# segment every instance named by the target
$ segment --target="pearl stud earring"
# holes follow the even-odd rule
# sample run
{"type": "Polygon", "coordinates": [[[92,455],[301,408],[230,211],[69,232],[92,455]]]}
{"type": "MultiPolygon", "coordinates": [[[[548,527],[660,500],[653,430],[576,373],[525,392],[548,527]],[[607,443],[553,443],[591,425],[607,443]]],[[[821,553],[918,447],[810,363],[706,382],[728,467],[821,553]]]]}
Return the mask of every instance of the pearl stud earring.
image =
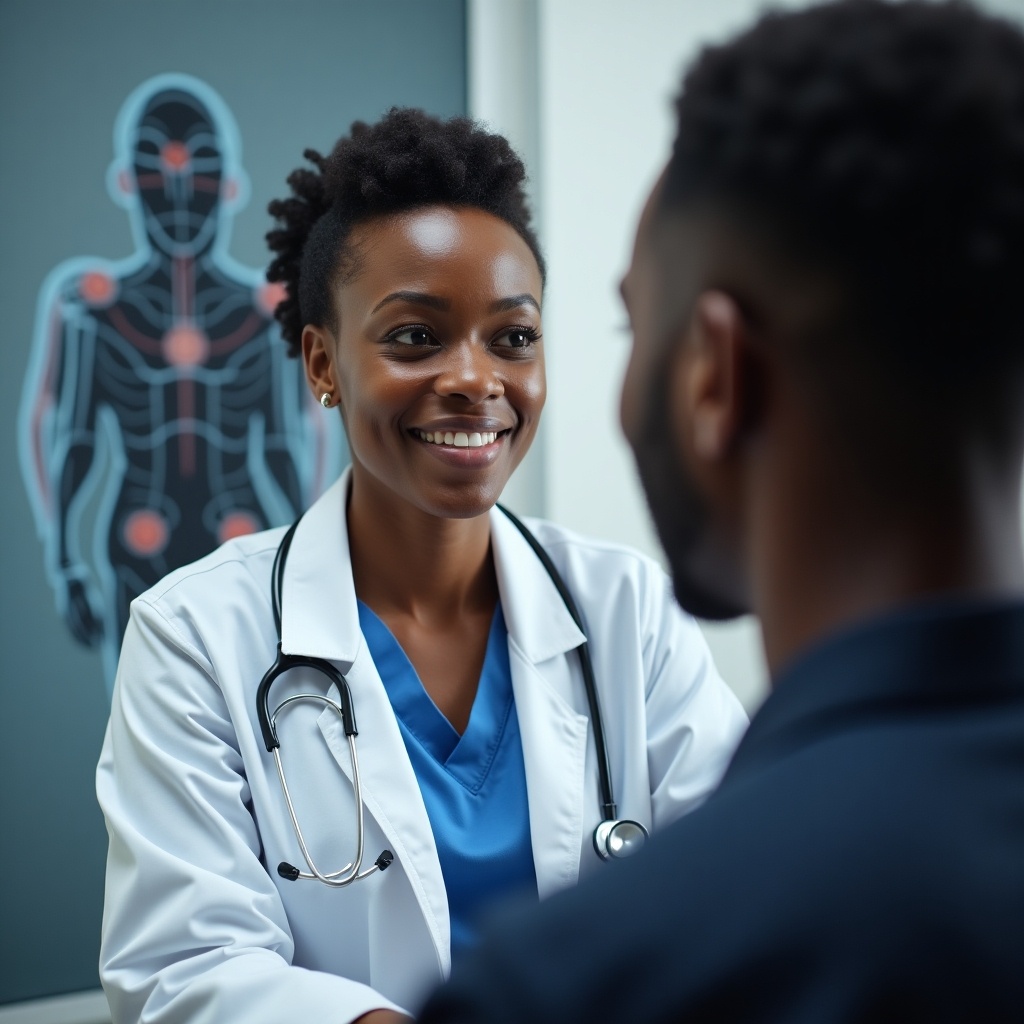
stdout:
{"type": "Polygon", "coordinates": [[[330,408],[332,403],[332,395],[328,392],[324,392],[321,396],[320,401],[321,405],[326,409],[330,408]]]}

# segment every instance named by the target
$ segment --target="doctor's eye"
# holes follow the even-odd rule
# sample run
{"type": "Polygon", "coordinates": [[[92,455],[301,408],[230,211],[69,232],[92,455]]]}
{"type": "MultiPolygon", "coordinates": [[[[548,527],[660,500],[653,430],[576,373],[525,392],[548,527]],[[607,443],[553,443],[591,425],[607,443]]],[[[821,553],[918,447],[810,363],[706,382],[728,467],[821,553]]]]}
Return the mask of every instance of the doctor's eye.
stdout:
{"type": "Polygon", "coordinates": [[[494,343],[496,347],[520,350],[527,349],[541,338],[540,332],[536,328],[527,326],[519,326],[507,330],[497,337],[494,343]]]}
{"type": "Polygon", "coordinates": [[[437,341],[426,328],[419,326],[402,327],[390,333],[386,340],[401,346],[420,347],[437,345],[437,341]]]}

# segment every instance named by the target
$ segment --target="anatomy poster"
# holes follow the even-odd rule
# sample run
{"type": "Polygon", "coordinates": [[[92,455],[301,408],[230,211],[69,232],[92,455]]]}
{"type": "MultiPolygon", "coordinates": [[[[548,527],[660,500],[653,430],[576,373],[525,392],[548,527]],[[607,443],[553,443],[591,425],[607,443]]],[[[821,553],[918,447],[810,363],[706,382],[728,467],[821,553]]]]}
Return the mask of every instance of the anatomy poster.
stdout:
{"type": "Polygon", "coordinates": [[[5,651],[0,681],[6,731],[0,749],[0,953],[0,1020],[9,1006],[81,994],[88,1010],[32,1007],[33,1019],[95,1024],[103,1015],[97,970],[107,837],[92,781],[105,728],[118,651],[131,601],[173,568],[203,555],[228,538],[289,522],[334,479],[348,458],[338,415],[310,401],[298,361],[289,359],[271,315],[279,294],[265,283],[269,200],[286,194],[286,179],[308,146],[326,152],[355,119],[374,120],[394,105],[417,105],[443,117],[466,112],[466,13],[464,0],[194,0],[142,4],[135,0],[4,0],[0,5],[0,306],[4,314],[0,393],[7,424],[1,445],[0,643],[5,651]]]}
{"type": "Polygon", "coordinates": [[[229,538],[293,521],[340,468],[336,431],[307,393],[298,362],[287,357],[272,317],[282,286],[267,284],[261,269],[242,266],[228,252],[233,216],[249,195],[237,126],[227,105],[207,83],[184,74],[160,74],[132,91],[118,115],[114,135],[115,156],[106,178],[111,199],[126,212],[135,250],[120,261],[80,255],[60,264],[47,278],[38,304],[33,346],[21,402],[19,433],[22,473],[44,549],[45,567],[61,617],[76,641],[101,650],[105,681],[111,687],[130,602],[177,566],[196,560],[229,538]]]}

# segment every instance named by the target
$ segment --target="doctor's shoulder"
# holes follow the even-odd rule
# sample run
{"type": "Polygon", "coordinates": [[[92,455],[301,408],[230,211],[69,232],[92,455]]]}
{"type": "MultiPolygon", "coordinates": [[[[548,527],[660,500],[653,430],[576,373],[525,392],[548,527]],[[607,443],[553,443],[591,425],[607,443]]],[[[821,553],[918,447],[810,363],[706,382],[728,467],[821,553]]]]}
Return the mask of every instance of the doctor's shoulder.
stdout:
{"type": "Polygon", "coordinates": [[[270,596],[270,581],[274,558],[286,526],[237,537],[226,542],[202,558],[174,570],[132,602],[126,639],[132,634],[132,620],[157,621],[183,645],[190,649],[206,667],[216,662],[218,651],[225,653],[237,645],[265,647],[272,651],[277,643],[270,596]]]}
{"type": "Polygon", "coordinates": [[[525,520],[551,558],[578,603],[594,658],[606,657],[618,668],[631,650],[643,664],[649,690],[664,673],[675,677],[673,686],[685,688],[707,677],[720,681],[698,621],[681,609],[675,598],[670,577],[656,560],[623,543],[583,535],[544,519],[525,520]]]}
{"type": "Polygon", "coordinates": [[[589,604],[603,604],[612,599],[634,606],[638,615],[653,630],[658,626],[651,618],[659,618],[667,613],[693,623],[692,618],[680,609],[673,596],[670,578],[657,560],[623,543],[585,535],[547,520],[529,517],[524,520],[566,579],[578,602],[585,607],[589,604]]]}
{"type": "Polygon", "coordinates": [[[526,521],[572,590],[581,611],[595,659],[603,658],[620,667],[627,648],[637,644],[636,656],[644,665],[647,698],[652,698],[655,686],[674,691],[674,700],[689,701],[699,691],[699,704],[721,725],[724,746],[731,751],[748,724],[747,716],[731,689],[721,677],[697,620],[678,605],[670,577],[657,560],[625,544],[587,536],[545,520],[531,518],[526,521]]]}

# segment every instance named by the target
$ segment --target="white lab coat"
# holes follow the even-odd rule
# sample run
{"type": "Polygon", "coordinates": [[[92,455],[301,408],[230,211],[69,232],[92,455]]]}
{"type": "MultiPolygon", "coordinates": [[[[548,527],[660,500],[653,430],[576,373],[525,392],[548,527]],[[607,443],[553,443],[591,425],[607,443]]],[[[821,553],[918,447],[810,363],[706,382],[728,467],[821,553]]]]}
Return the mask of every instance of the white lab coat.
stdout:
{"type": "MultiPolygon", "coordinates": [[[[347,1022],[374,1008],[412,1009],[450,970],[447,896],[428,817],[388,698],[359,628],[344,515],[345,475],[310,509],[296,531],[284,578],[282,650],[330,660],[349,679],[359,731],[358,757],[366,809],[366,867],[387,847],[396,857],[390,868],[338,891],[314,881],[282,881],[274,868],[283,859],[304,867],[272,760],[262,741],[256,713],[256,688],[275,656],[276,637],[270,602],[271,567],[283,529],[242,537],[169,576],[132,604],[96,784],[110,835],[100,972],[116,1022],[347,1022]]],[[[543,521],[531,525],[568,582],[589,634],[620,815],[657,829],[696,805],[716,783],[747,722],[742,709],[717,674],[697,625],[674,605],[666,575],[650,560],[620,545],[585,539],[543,521]]],[[[592,832],[599,820],[598,772],[576,648],[583,638],[538,559],[508,520],[496,509],[491,514],[493,547],[524,754],[535,870],[541,898],[602,867],[592,847],[592,832]]],[[[347,742],[336,714],[301,704],[279,720],[281,751],[301,826],[320,869],[339,869],[351,858],[355,817],[347,742]]],[[[272,707],[291,691],[330,692],[322,677],[303,668],[275,683],[272,707]]]]}

